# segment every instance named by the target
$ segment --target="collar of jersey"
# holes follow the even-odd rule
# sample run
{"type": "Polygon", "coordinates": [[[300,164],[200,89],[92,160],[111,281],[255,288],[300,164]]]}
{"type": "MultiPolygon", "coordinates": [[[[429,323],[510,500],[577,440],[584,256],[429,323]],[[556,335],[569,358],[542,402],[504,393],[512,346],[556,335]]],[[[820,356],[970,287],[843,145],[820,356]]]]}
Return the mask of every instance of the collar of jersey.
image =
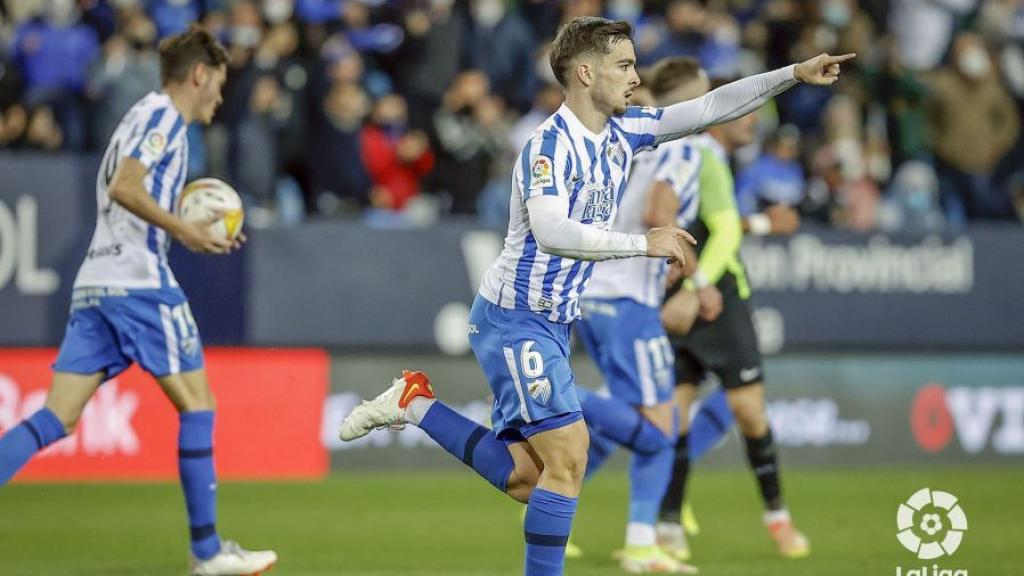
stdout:
{"type": "Polygon", "coordinates": [[[581,134],[586,138],[597,144],[603,142],[609,129],[608,122],[600,133],[596,133],[587,128],[564,102],[557,112],[566,122],[573,134],[581,134]]]}

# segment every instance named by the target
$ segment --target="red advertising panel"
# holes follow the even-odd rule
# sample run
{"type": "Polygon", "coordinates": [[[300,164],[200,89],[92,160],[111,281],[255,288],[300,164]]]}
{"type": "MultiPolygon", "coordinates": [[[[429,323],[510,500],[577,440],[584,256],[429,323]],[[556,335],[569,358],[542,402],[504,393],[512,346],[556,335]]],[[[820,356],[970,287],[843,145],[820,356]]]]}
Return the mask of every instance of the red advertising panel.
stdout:
{"type": "MultiPolygon", "coordinates": [[[[325,351],[312,349],[267,350],[234,348],[206,349],[207,372],[217,400],[214,447],[218,476],[223,479],[292,478],[320,478],[328,472],[328,455],[320,439],[321,415],[328,388],[329,358],[325,351]]],[[[40,453],[15,477],[15,481],[140,480],[160,480],[177,478],[177,413],[156,382],[139,368],[134,367],[102,385],[87,406],[75,433],[40,453]]],[[[43,406],[51,377],[50,365],[56,356],[56,349],[0,349],[0,435],[43,406]]]]}

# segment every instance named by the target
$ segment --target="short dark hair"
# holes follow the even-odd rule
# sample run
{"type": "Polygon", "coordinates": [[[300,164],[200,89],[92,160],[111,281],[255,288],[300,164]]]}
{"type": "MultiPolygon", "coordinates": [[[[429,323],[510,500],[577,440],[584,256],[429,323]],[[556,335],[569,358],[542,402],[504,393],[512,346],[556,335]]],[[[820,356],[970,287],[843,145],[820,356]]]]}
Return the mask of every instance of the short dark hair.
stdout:
{"type": "Polygon", "coordinates": [[[221,43],[207,30],[202,26],[194,24],[185,32],[166,38],[160,42],[158,49],[160,58],[161,74],[161,82],[165,85],[174,82],[182,82],[186,80],[189,74],[196,65],[201,63],[212,67],[216,67],[227,63],[229,58],[227,51],[221,43]]]}
{"type": "Polygon", "coordinates": [[[591,53],[605,55],[609,53],[613,44],[619,41],[632,39],[633,29],[631,23],[624,21],[614,21],[599,17],[584,16],[575,18],[560,29],[552,45],[550,56],[550,63],[555,76],[562,86],[568,86],[568,75],[570,63],[578,56],[591,53]]]}
{"type": "Polygon", "coordinates": [[[657,61],[645,75],[644,79],[655,98],[661,98],[675,90],[699,77],[701,67],[699,61],[690,57],[670,57],[657,61]]]}

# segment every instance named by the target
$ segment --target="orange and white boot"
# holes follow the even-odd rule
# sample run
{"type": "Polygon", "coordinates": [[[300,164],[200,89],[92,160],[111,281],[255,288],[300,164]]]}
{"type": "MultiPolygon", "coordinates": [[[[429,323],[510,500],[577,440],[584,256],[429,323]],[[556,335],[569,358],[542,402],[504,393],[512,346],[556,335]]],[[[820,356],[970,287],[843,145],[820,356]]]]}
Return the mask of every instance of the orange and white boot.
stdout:
{"type": "Polygon", "coordinates": [[[792,559],[804,558],[810,555],[810,545],[807,537],[795,528],[787,510],[765,512],[764,522],[780,554],[784,557],[792,559]]]}
{"type": "Polygon", "coordinates": [[[365,400],[353,409],[340,426],[339,437],[344,441],[350,441],[361,437],[376,429],[402,430],[410,421],[407,412],[410,403],[417,398],[434,399],[435,397],[428,377],[423,372],[403,370],[403,377],[394,379],[391,386],[387,390],[371,400],[365,400]]]}

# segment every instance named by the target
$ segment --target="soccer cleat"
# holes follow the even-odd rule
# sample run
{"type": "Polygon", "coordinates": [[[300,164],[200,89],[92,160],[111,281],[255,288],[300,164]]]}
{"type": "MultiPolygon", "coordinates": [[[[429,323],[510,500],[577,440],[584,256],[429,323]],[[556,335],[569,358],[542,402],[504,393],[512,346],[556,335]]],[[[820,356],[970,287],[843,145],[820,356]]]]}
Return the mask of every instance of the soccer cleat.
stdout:
{"type": "Polygon", "coordinates": [[[428,378],[424,373],[403,370],[403,377],[394,379],[391,386],[385,391],[372,400],[366,401],[355,407],[342,423],[339,434],[342,441],[350,441],[361,437],[376,429],[402,430],[406,423],[406,409],[411,401],[417,397],[435,398],[428,378]]]}
{"type": "Polygon", "coordinates": [[[627,546],[613,555],[619,562],[622,569],[626,572],[632,574],[698,574],[697,568],[676,559],[657,546],[627,546]]]}
{"type": "Polygon", "coordinates": [[[691,536],[698,536],[700,533],[700,527],[689,501],[684,503],[682,510],[682,522],[686,535],[691,536]]]}
{"type": "Polygon", "coordinates": [[[277,560],[277,554],[272,551],[250,551],[242,548],[234,541],[223,541],[219,553],[206,560],[200,560],[190,553],[189,572],[190,576],[258,576],[272,567],[277,560]]]}
{"type": "Polygon", "coordinates": [[[684,528],[681,524],[669,522],[658,522],[655,527],[658,546],[669,555],[678,561],[685,562],[691,560],[691,553],[690,549],[684,528]]]}
{"type": "Polygon", "coordinates": [[[765,523],[774,542],[780,554],[784,557],[792,559],[804,558],[810,555],[810,545],[808,539],[799,531],[795,528],[787,513],[778,519],[769,520],[768,516],[773,513],[766,513],[766,519],[765,523]]]}

